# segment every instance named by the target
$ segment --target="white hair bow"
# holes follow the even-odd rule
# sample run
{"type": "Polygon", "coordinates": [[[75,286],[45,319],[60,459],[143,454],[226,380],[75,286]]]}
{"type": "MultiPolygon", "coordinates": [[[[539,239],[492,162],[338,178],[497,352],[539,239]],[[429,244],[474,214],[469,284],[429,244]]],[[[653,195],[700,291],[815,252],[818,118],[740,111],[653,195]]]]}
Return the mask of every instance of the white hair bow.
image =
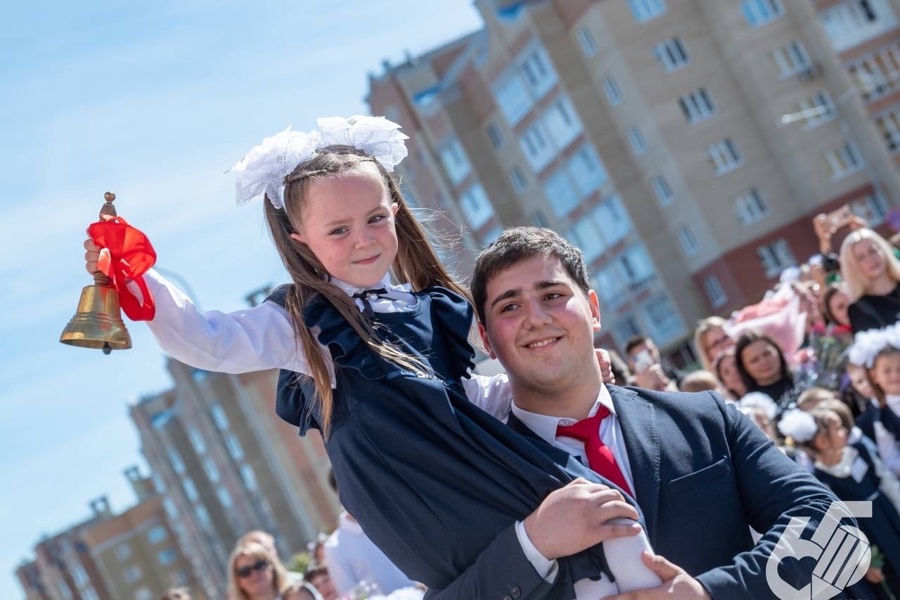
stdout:
{"type": "Polygon", "coordinates": [[[404,140],[409,138],[399,131],[400,125],[381,117],[355,115],[349,118],[335,117],[321,118],[317,120],[319,128],[307,133],[292,131],[291,127],[264,140],[252,149],[237,163],[228,170],[236,174],[236,202],[241,205],[266,195],[276,209],[284,209],[284,198],[285,178],[299,165],[310,160],[323,148],[338,145],[351,146],[374,158],[390,173],[408,154],[404,140]]]}

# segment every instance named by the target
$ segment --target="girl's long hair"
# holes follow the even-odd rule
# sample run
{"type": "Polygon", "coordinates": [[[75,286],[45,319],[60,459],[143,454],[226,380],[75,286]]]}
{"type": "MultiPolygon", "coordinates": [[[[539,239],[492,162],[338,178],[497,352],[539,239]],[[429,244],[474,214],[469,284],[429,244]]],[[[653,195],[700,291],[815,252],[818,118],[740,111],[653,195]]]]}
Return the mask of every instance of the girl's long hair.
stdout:
{"type": "Polygon", "coordinates": [[[306,245],[291,238],[291,234],[298,231],[312,181],[360,171],[367,164],[374,164],[383,180],[391,201],[399,206],[395,216],[398,251],[392,267],[396,281],[410,283],[414,291],[437,285],[453,290],[471,301],[468,291],[453,280],[429,241],[427,231],[412,213],[393,177],[376,160],[352,147],[339,146],[322,149],[313,159],[301,164],[285,178],[285,206],[283,210],[274,208],[267,198],[264,203],[266,219],[275,245],[293,283],[286,297],[286,309],[290,315],[302,349],[306,354],[320,407],[322,435],[327,437],[330,429],[334,401],[331,380],[330,358],[303,321],[303,310],[317,293],[324,296],[370,348],[384,358],[404,368],[419,372],[426,369],[420,361],[374,335],[373,324],[344,291],[330,283],[330,275],[306,245]]]}
{"type": "Polygon", "coordinates": [[[864,240],[871,240],[879,249],[885,261],[885,267],[887,275],[896,282],[900,283],[900,261],[895,256],[893,246],[875,231],[866,228],[862,228],[848,234],[841,245],[840,252],[841,277],[846,284],[846,290],[850,303],[854,303],[868,293],[871,282],[860,270],[856,259],[853,253],[853,247],[858,243],[864,240]]]}
{"type": "Polygon", "coordinates": [[[239,579],[235,571],[237,561],[242,555],[255,560],[265,560],[269,562],[273,571],[273,591],[278,595],[283,593],[292,586],[286,569],[279,559],[263,545],[255,542],[251,542],[243,544],[239,543],[233,550],[228,561],[228,582],[226,595],[228,600],[251,600],[241,587],[239,579]]]}

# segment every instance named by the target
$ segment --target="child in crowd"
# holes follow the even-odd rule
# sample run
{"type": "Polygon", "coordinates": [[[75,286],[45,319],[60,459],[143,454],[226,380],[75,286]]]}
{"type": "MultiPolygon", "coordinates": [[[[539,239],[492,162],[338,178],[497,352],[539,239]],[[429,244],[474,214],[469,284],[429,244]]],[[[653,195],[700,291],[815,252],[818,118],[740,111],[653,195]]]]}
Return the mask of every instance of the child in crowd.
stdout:
{"type": "MultiPolygon", "coordinates": [[[[786,412],[778,426],[782,434],[789,436],[814,458],[814,475],[844,501],[870,501],[872,506],[872,517],[858,520],[860,529],[881,551],[885,560],[883,574],[888,587],[895,594],[900,592],[900,483],[895,476],[883,467],[873,443],[866,436],[856,435],[854,441],[849,441],[850,433],[846,421],[852,418],[848,409],[842,415],[826,406],[827,401],[808,412],[797,409],[786,412]]],[[[872,572],[866,577],[871,581],[877,581],[881,574],[872,572]]]]}
{"type": "Polygon", "coordinates": [[[872,393],[878,404],[870,404],[865,413],[874,410],[869,421],[880,456],[886,467],[896,475],[900,475],[900,323],[881,329],[869,330],[858,333],[849,353],[851,363],[865,366],[872,393]]]}
{"type": "MultiPolygon", "coordinates": [[[[186,296],[151,270],[147,287],[156,305],[155,317],[147,322],[163,349],[178,360],[202,369],[235,373],[280,367],[276,411],[304,434],[311,428],[321,431],[341,492],[341,502],[382,550],[406,575],[431,587],[446,588],[503,532],[514,530],[524,548],[529,545],[527,521],[519,527],[549,493],[580,476],[561,466],[549,455],[493,417],[507,414],[510,400],[502,378],[469,378],[475,352],[467,341],[474,316],[467,291],[450,277],[389,172],[408,154],[398,125],[382,118],[357,117],[319,119],[319,129],[309,133],[286,131],[264,140],[231,169],[237,174],[238,203],[262,197],[270,233],[293,283],[279,288],[258,307],[229,314],[198,311],[186,296]]],[[[615,553],[616,539],[559,559],[555,586],[570,595],[575,581],[604,572],[622,582],[628,573],[640,573],[659,583],[634,550],[626,557],[615,553]]],[[[617,535],[646,535],[638,526],[610,525],[617,535]]],[[[97,247],[87,242],[89,271],[96,270],[97,247]]],[[[637,510],[623,502],[622,516],[638,517],[637,510]]]]}

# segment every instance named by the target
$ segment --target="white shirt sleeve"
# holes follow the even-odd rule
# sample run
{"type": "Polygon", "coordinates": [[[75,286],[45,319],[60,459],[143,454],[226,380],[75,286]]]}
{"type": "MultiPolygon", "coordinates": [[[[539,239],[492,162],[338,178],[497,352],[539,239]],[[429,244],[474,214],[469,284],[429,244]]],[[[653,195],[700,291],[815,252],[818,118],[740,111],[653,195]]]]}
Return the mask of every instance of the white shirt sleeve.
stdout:
{"type": "Polygon", "coordinates": [[[217,311],[199,311],[188,297],[153,269],[144,275],[147,286],[156,304],[155,319],[146,322],[163,351],[182,362],[204,370],[228,373],[241,373],[276,368],[281,368],[302,373],[309,373],[308,363],[301,342],[295,332],[288,313],[274,302],[264,302],[255,307],[228,313],[217,311]]]}
{"type": "Polygon", "coordinates": [[[876,421],[872,424],[875,432],[875,440],[882,463],[886,468],[894,474],[900,476],[900,441],[896,440],[892,434],[888,431],[881,422],[876,421]]]}
{"type": "Polygon", "coordinates": [[[515,525],[516,535],[526,557],[540,577],[549,583],[553,583],[558,573],[558,562],[554,559],[546,559],[537,549],[530,539],[525,529],[523,522],[517,521],[515,525]]]}
{"type": "Polygon", "coordinates": [[[463,385],[469,401],[501,421],[506,423],[512,402],[512,394],[508,377],[505,373],[489,377],[481,375],[474,375],[468,379],[463,379],[463,385]]]}

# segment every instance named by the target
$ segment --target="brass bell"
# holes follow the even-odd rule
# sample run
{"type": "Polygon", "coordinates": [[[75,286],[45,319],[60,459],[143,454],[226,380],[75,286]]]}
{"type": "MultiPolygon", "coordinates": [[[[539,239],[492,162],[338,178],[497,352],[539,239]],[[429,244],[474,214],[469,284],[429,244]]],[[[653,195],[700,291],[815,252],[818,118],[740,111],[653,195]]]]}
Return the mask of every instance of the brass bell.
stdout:
{"type": "MultiPolygon", "coordinates": [[[[106,355],[113,350],[124,350],[132,347],[131,339],[121,315],[118,292],[112,285],[110,279],[100,271],[93,272],[94,284],[83,288],[76,312],[64,329],[60,337],[61,343],[84,348],[101,349],[106,355]]],[[[108,191],[104,196],[106,202],[101,209],[100,216],[108,215],[114,217],[118,215],[112,203],[116,195],[108,191]]]]}

